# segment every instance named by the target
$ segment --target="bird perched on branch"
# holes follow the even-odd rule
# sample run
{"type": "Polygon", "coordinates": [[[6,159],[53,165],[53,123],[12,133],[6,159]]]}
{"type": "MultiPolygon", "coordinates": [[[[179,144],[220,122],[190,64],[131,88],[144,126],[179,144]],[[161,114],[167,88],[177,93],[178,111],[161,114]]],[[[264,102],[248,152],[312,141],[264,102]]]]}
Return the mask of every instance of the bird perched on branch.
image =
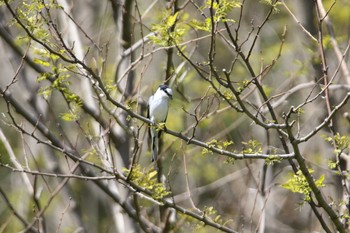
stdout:
{"type": "Polygon", "coordinates": [[[154,95],[149,98],[148,107],[148,118],[152,121],[153,125],[149,129],[149,134],[151,138],[152,158],[152,162],[156,160],[158,155],[159,145],[159,139],[161,135],[161,130],[158,124],[165,123],[167,118],[169,106],[169,99],[172,99],[172,90],[168,86],[163,84],[164,85],[160,85],[154,95]]]}

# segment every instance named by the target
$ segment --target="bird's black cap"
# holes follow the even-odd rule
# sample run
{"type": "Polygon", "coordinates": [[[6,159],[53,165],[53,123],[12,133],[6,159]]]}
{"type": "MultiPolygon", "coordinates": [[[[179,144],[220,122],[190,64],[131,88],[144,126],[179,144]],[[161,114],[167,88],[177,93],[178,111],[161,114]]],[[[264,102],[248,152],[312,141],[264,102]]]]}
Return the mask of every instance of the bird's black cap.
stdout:
{"type": "Polygon", "coordinates": [[[170,87],[168,85],[164,84],[160,85],[159,88],[165,92],[169,97],[173,97],[171,96],[173,95],[166,90],[170,87]]]}

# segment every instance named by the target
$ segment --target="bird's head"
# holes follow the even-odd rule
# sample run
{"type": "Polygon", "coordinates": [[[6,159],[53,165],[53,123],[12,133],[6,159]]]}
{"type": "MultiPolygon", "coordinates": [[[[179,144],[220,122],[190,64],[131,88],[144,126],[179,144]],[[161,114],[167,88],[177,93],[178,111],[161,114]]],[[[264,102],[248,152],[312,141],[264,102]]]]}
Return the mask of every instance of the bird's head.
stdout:
{"type": "Polygon", "coordinates": [[[168,85],[163,84],[159,86],[158,91],[161,91],[165,93],[167,97],[169,97],[171,100],[173,95],[172,89],[167,86],[168,85]]]}

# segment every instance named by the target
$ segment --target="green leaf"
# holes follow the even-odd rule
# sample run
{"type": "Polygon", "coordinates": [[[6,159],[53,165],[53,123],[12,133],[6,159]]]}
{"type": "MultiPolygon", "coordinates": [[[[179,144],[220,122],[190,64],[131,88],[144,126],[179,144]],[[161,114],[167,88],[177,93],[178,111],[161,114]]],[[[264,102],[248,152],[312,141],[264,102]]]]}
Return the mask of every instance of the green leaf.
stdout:
{"type": "Polygon", "coordinates": [[[157,200],[161,199],[167,195],[171,193],[170,192],[166,190],[165,186],[157,181],[157,171],[153,170],[149,171],[144,170],[146,169],[141,169],[141,165],[136,165],[130,169],[126,169],[126,168],[123,169],[126,174],[125,175],[129,177],[131,181],[135,183],[135,184],[144,188],[152,192],[152,197],[157,200]]]}
{"type": "MultiPolygon", "coordinates": [[[[294,193],[297,193],[304,194],[304,200],[306,201],[310,201],[310,195],[312,191],[305,177],[301,171],[302,170],[298,170],[296,174],[291,174],[291,178],[285,183],[280,186],[282,187],[289,190],[294,193]]],[[[319,179],[314,181],[316,182],[315,183],[318,188],[321,188],[325,186],[323,183],[325,178],[322,174],[319,179]]],[[[309,168],[309,173],[312,174],[314,170],[310,169],[309,168]]]]}
{"type": "Polygon", "coordinates": [[[150,179],[154,178],[157,174],[157,171],[151,171],[148,175],[150,179]]]}
{"type": "Polygon", "coordinates": [[[166,23],[169,28],[173,26],[175,23],[179,12],[177,12],[173,15],[170,15],[168,18],[166,23]]]}
{"type": "MultiPolygon", "coordinates": [[[[211,27],[209,25],[209,28],[207,22],[202,22],[195,19],[193,19],[192,21],[191,19],[190,25],[194,28],[198,30],[209,32],[210,32],[211,28],[210,30],[211,27]]],[[[210,21],[210,18],[209,19],[210,21]]]]}
{"type": "Polygon", "coordinates": [[[70,112],[66,113],[62,113],[60,116],[62,120],[63,119],[65,121],[77,121],[79,118],[78,114],[70,112]]]}
{"type": "Polygon", "coordinates": [[[213,152],[207,148],[203,148],[201,152],[202,155],[211,154],[213,154],[213,152]]]}
{"type": "Polygon", "coordinates": [[[49,67],[51,64],[49,62],[42,60],[38,58],[34,58],[33,61],[35,63],[39,64],[43,66],[49,67]]]}
{"type": "Polygon", "coordinates": [[[235,97],[233,93],[231,93],[233,92],[229,90],[225,90],[223,93],[223,94],[227,100],[231,100],[236,98],[235,97]]]}
{"type": "Polygon", "coordinates": [[[323,136],[324,140],[331,143],[335,148],[334,152],[335,152],[336,155],[340,155],[344,150],[349,150],[350,148],[350,136],[348,135],[341,135],[338,133],[333,136],[334,137],[329,137],[323,136]]]}
{"type": "Polygon", "coordinates": [[[225,164],[229,164],[234,165],[236,160],[235,159],[231,157],[227,157],[224,162],[225,164]]]}
{"type": "Polygon", "coordinates": [[[329,159],[327,163],[329,168],[331,169],[335,169],[337,167],[338,163],[334,161],[330,160],[329,159]]]}
{"type": "Polygon", "coordinates": [[[259,141],[255,140],[250,140],[247,142],[242,142],[242,143],[244,146],[245,147],[242,152],[244,154],[261,154],[262,152],[262,145],[259,141]]]}
{"type": "Polygon", "coordinates": [[[272,165],[276,163],[280,163],[282,160],[282,158],[281,158],[276,155],[271,155],[266,159],[265,160],[265,164],[270,165],[272,165]]]}
{"type": "Polygon", "coordinates": [[[282,4],[283,3],[276,1],[274,4],[272,0],[261,0],[260,2],[273,8],[273,10],[272,8],[273,13],[279,13],[280,10],[279,10],[278,6],[282,4]]]}
{"type": "Polygon", "coordinates": [[[37,82],[40,82],[46,80],[51,76],[53,75],[53,74],[49,72],[44,72],[46,73],[40,73],[38,77],[37,78],[37,82]]]}
{"type": "Polygon", "coordinates": [[[207,143],[209,148],[211,148],[215,147],[218,143],[219,142],[215,139],[212,140],[208,142],[207,143]]]}
{"type": "Polygon", "coordinates": [[[183,40],[183,37],[189,29],[188,22],[182,22],[188,17],[187,14],[181,14],[181,18],[179,15],[179,11],[172,15],[171,11],[164,11],[163,16],[160,22],[161,23],[153,24],[152,27],[152,31],[156,32],[154,36],[150,36],[149,38],[156,44],[163,46],[167,46],[172,45],[176,43],[177,44],[183,40]]]}
{"type": "Polygon", "coordinates": [[[52,93],[52,88],[50,87],[41,87],[38,92],[38,94],[43,96],[44,98],[44,99],[48,100],[49,96],[50,97],[52,93]]]}
{"type": "Polygon", "coordinates": [[[325,185],[323,183],[325,178],[324,174],[322,174],[319,179],[315,181],[316,186],[319,187],[325,187],[325,185]]]}
{"type": "Polygon", "coordinates": [[[234,144],[233,141],[229,140],[231,141],[225,141],[223,142],[223,146],[225,149],[229,146],[234,144]]]}

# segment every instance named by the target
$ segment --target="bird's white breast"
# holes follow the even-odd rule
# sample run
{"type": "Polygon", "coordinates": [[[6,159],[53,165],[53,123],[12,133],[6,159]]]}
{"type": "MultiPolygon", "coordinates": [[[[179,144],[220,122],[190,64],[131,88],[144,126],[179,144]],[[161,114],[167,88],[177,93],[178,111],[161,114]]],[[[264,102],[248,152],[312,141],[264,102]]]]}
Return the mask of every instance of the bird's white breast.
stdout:
{"type": "Polygon", "coordinates": [[[155,95],[151,97],[149,101],[149,111],[151,119],[154,123],[157,123],[164,122],[167,116],[168,110],[168,97],[163,95],[159,95],[157,98],[157,95],[155,95]]]}

